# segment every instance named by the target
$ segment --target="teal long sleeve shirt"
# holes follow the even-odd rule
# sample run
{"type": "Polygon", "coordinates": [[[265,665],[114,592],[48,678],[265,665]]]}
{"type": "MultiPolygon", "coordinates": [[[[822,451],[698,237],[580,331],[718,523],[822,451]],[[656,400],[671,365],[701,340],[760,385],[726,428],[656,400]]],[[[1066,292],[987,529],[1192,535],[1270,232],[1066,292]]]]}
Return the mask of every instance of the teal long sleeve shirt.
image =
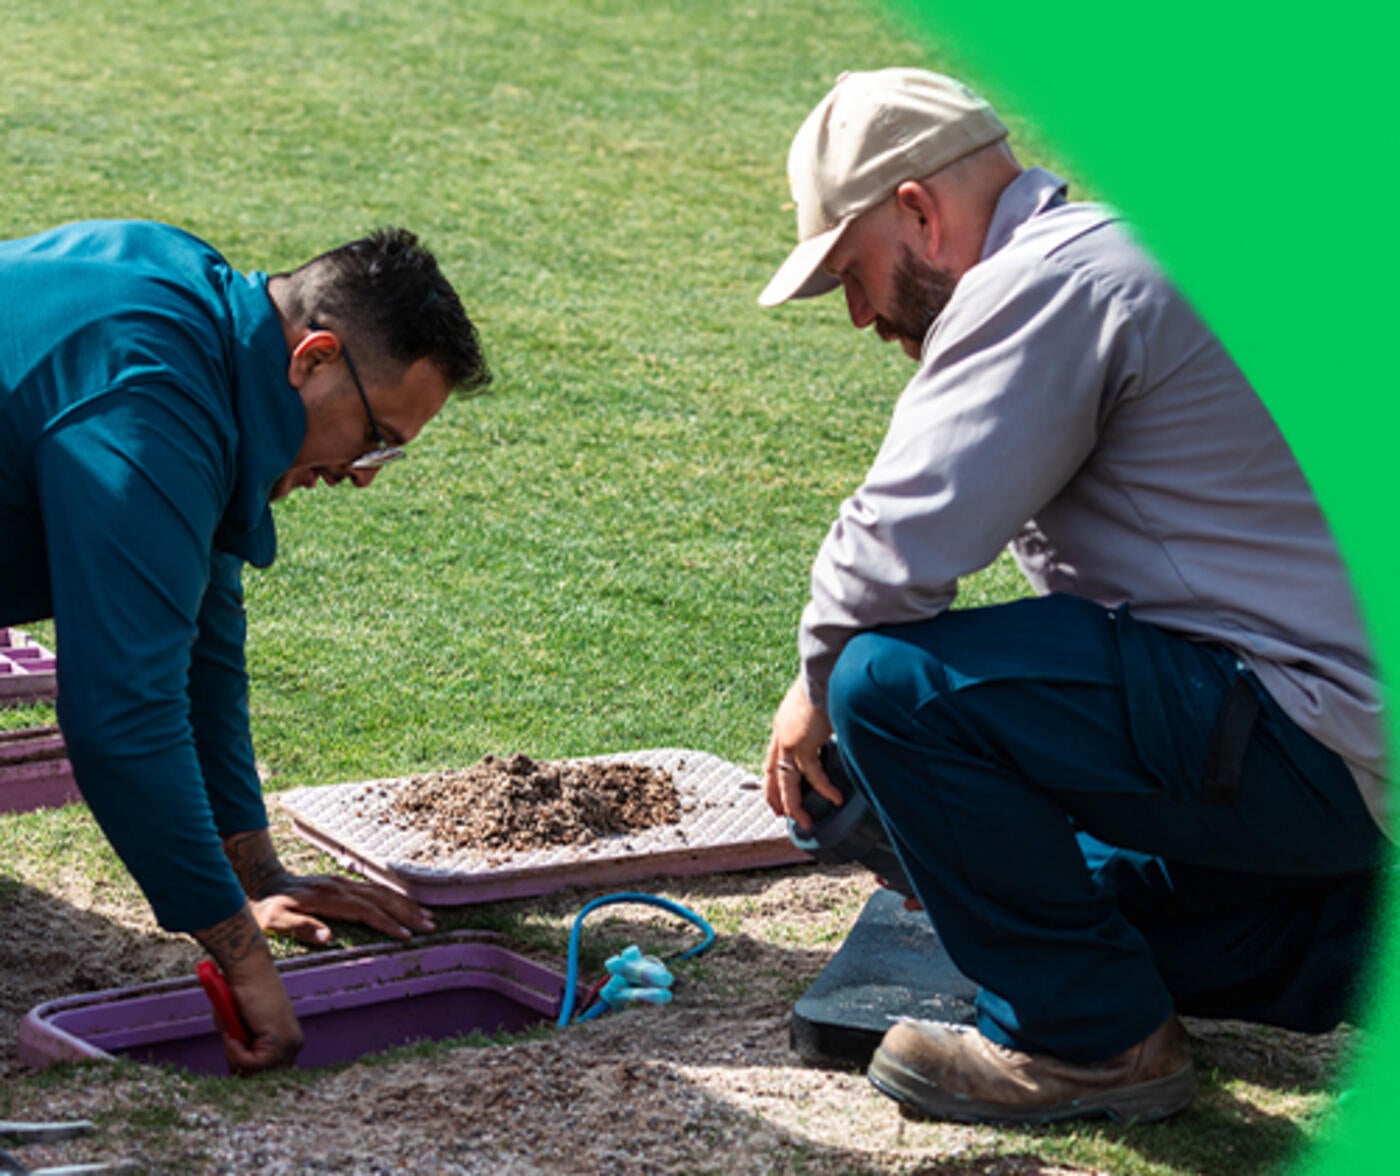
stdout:
{"type": "Polygon", "coordinates": [[[0,625],[54,617],[58,654],[58,715],[78,784],[96,819],[168,930],[192,931],[218,923],[242,907],[244,894],[222,851],[221,838],[268,824],[253,758],[248,712],[241,564],[266,567],[276,555],[276,535],[268,498],[273,484],[291,465],[307,431],[304,408],[288,380],[289,352],[263,274],[238,274],[213,248],[175,227],[139,222],[87,222],[0,244],[0,625]]]}

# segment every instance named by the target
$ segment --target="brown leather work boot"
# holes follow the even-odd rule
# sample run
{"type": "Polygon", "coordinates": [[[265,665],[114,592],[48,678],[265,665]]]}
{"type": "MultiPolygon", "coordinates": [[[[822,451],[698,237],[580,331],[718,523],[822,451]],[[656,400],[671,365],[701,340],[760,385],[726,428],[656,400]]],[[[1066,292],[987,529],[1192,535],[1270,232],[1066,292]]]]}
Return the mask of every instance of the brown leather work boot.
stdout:
{"type": "Polygon", "coordinates": [[[1187,1036],[1175,1014],[1150,1036],[1117,1056],[1101,1062],[1077,1064],[1046,1055],[1029,1054],[995,1044],[971,1026],[905,1019],[889,1028],[868,1067],[868,1077],[875,1087],[917,1115],[961,1122],[1045,1123],[1065,1119],[1103,1116],[1123,1123],[1167,1118],[1189,1105],[1197,1091],[1187,1036]]]}

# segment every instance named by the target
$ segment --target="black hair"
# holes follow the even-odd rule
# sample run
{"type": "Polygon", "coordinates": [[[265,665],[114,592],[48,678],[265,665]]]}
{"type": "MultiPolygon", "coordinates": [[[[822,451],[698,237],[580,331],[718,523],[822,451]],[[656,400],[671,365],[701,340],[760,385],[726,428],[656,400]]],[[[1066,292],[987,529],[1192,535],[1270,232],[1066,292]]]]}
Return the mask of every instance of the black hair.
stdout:
{"type": "Polygon", "coordinates": [[[371,369],[410,364],[426,357],[438,368],[453,388],[464,391],[481,390],[491,381],[491,374],[474,327],[453,287],[441,272],[436,258],[410,230],[389,226],[322,254],[287,274],[290,311],[296,317],[317,320],[348,335],[346,341],[371,369]]]}

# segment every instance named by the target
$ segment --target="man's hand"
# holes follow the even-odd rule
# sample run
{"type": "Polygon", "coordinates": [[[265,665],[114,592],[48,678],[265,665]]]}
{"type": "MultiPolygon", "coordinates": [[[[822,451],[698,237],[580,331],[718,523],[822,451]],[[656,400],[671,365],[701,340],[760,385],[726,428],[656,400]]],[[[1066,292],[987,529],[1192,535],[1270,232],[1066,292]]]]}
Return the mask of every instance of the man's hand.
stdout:
{"type": "Polygon", "coordinates": [[[804,778],[818,794],[837,806],[843,802],[842,794],[827,778],[820,761],[819,751],[831,736],[832,728],[826,713],[811,704],[800,676],[793,683],[774,717],[773,731],[765,761],[765,797],[775,814],[790,816],[804,831],[811,828],[811,818],[801,806],[801,785],[804,778]]]}
{"type": "Polygon", "coordinates": [[[220,966],[229,985],[236,1010],[252,1041],[247,1046],[231,1035],[220,1030],[231,1071],[239,1075],[292,1066],[302,1046],[304,1037],[266,942],[248,905],[233,916],[193,935],[220,966]]]}
{"type": "Polygon", "coordinates": [[[333,935],[321,918],[362,923],[393,938],[406,939],[415,933],[429,933],[437,927],[430,914],[408,899],[374,883],[332,875],[286,875],[283,882],[265,897],[251,901],[251,909],[263,931],[287,934],[307,944],[325,945],[333,935]]]}
{"type": "Polygon", "coordinates": [[[362,923],[392,938],[405,939],[414,934],[431,932],[437,927],[430,913],[412,900],[371,882],[334,875],[293,875],[282,866],[266,829],[232,835],[224,840],[224,849],[250,900],[250,910],[262,931],[286,934],[310,945],[323,945],[331,940],[331,932],[322,919],[362,923]]]}

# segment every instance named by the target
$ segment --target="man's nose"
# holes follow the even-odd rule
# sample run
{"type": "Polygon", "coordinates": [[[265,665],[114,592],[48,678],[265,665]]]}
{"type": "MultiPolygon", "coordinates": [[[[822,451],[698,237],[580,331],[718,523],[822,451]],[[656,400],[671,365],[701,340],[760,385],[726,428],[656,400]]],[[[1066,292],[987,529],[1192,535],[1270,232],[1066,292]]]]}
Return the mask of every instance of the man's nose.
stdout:
{"type": "Polygon", "coordinates": [[[349,470],[347,475],[358,490],[369,486],[380,471],[378,468],[367,470],[349,470]]]}
{"type": "Polygon", "coordinates": [[[857,329],[865,329],[873,323],[877,316],[860,283],[847,276],[843,281],[843,288],[851,321],[857,329]]]}

